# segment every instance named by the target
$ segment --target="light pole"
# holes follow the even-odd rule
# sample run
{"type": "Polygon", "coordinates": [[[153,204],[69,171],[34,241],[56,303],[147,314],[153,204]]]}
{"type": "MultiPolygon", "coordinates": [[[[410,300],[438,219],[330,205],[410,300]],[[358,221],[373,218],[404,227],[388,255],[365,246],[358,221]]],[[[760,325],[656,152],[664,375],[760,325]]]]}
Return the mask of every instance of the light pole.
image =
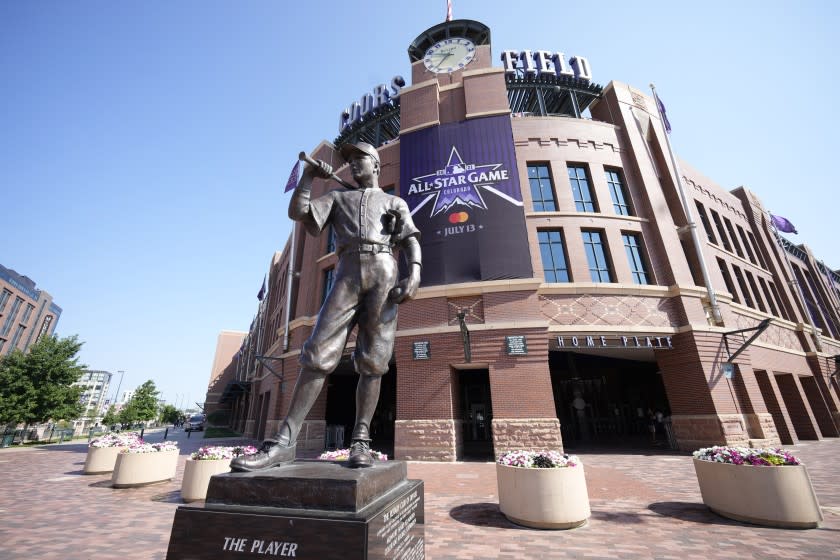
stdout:
{"type": "Polygon", "coordinates": [[[124,371],[120,370],[117,371],[119,372],[116,372],[120,374],[120,380],[117,387],[116,396],[115,394],[114,404],[116,404],[119,399],[119,391],[121,387],[121,384],[123,379],[124,371]]]}

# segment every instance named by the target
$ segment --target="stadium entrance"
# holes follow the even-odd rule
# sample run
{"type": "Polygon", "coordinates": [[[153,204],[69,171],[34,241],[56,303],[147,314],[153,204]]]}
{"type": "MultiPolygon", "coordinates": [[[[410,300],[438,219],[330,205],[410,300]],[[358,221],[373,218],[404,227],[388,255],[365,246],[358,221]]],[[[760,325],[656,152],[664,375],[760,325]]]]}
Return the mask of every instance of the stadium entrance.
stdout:
{"type": "Polygon", "coordinates": [[[603,445],[626,447],[642,447],[661,446],[668,448],[671,443],[668,402],[661,376],[655,362],[642,361],[565,351],[553,351],[548,354],[556,412],[561,424],[561,430],[564,446],[571,449],[582,446],[603,445]]]}

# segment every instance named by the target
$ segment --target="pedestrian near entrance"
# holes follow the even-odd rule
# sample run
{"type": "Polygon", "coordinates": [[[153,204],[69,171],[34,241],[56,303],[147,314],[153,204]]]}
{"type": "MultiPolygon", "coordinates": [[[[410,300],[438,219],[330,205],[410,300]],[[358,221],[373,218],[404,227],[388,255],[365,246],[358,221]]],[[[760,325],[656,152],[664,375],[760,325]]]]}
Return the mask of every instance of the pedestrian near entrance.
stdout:
{"type": "Polygon", "coordinates": [[[337,366],[349,335],[354,327],[359,326],[352,360],[359,377],[356,392],[356,417],[348,463],[349,467],[364,467],[374,465],[370,450],[370,425],[378,400],[382,376],[388,371],[396,329],[398,304],[414,297],[420,283],[421,257],[418,233],[404,199],[383,192],[379,187],[380,159],[376,149],[370,144],[361,142],[341,146],[341,155],[349,164],[357,189],[336,190],[310,201],[312,179],[333,177],[333,167],[319,160],[316,166],[307,166],[290,202],[289,217],[302,223],[310,235],[319,235],[329,224],[334,228],[338,260],[334,283],[321,308],[313,332],[303,346],[300,357],[301,368],[293,393],[288,414],[275,437],[265,441],[258,454],[237,457],[230,464],[235,471],[255,471],[294,461],[296,454],[296,441],[303,422],[320,393],[326,378],[337,366]],[[408,261],[408,276],[400,282],[397,262],[392,252],[398,245],[408,261]]]}

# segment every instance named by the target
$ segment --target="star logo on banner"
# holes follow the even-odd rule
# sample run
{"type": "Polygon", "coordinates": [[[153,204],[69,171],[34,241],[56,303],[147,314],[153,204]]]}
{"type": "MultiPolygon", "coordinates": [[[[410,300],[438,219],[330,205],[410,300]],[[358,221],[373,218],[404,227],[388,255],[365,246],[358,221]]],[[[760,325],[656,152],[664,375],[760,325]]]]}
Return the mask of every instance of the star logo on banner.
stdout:
{"type": "Polygon", "coordinates": [[[445,212],[457,205],[482,210],[488,210],[480,191],[480,187],[489,187],[509,178],[506,170],[500,170],[502,164],[489,164],[483,165],[465,164],[456,147],[452,146],[448,161],[445,167],[429,174],[413,178],[409,187],[409,194],[427,192],[431,191],[415,211],[434,198],[434,203],[431,216],[445,212]]]}

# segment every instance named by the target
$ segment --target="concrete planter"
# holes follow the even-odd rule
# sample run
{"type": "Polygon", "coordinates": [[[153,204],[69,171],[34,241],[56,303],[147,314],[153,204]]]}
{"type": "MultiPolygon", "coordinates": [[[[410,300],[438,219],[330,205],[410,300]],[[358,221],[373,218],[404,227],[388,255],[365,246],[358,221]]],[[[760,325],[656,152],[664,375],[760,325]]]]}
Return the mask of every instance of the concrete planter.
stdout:
{"type": "Polygon", "coordinates": [[[823,519],[819,504],[805,466],[744,466],[693,459],[694,465],[703,501],[715,513],[731,519],[766,526],[802,529],[817,528],[823,519]]]}
{"type": "Polygon", "coordinates": [[[535,528],[548,529],[568,529],[578,527],[584,524],[591,514],[583,465],[564,468],[526,468],[505,466],[497,463],[496,468],[500,510],[513,523],[535,528]]]}
{"type": "Polygon", "coordinates": [[[230,472],[230,459],[197,460],[187,459],[185,466],[181,488],[181,496],[184,502],[189,502],[199,500],[205,500],[210,479],[213,475],[230,472]]]}
{"type": "Polygon", "coordinates": [[[144,453],[119,453],[112,476],[112,485],[116,488],[126,488],[146,485],[169,480],[175,477],[179,452],[176,448],[176,450],[144,453]]]}
{"type": "Polygon", "coordinates": [[[86,458],[83,472],[90,475],[97,474],[104,474],[113,472],[118,455],[122,447],[89,447],[86,458]]]}

